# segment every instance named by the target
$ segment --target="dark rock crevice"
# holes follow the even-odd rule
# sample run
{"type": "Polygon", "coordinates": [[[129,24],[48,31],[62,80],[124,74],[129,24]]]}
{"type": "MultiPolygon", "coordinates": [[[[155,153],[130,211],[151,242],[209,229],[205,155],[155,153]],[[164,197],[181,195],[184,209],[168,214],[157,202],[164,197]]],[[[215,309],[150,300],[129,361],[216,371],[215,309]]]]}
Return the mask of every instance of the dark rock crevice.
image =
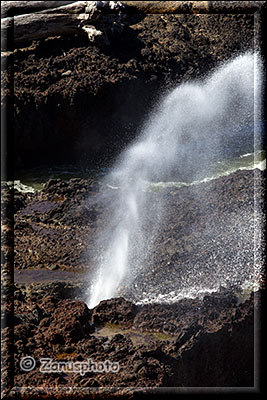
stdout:
{"type": "MultiPolygon", "coordinates": [[[[247,50],[255,50],[253,14],[210,14],[192,15],[188,14],[160,15],[128,14],[124,20],[125,28],[121,34],[116,33],[110,40],[109,47],[99,48],[89,43],[83,36],[58,37],[37,41],[27,48],[17,49],[14,53],[14,142],[10,149],[17,167],[45,162],[73,161],[83,159],[89,162],[103,164],[111,160],[139,133],[143,122],[161,95],[179,83],[202,76],[226,60],[247,50]]],[[[9,77],[3,70],[3,84],[7,83],[9,77]]]]}

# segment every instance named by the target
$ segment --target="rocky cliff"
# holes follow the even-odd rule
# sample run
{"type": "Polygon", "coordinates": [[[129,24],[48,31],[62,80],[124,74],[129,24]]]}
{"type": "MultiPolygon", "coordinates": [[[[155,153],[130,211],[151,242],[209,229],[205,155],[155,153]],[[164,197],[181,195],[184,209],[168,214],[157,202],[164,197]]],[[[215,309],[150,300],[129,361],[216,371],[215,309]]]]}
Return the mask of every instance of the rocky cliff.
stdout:
{"type": "Polygon", "coordinates": [[[251,10],[233,8],[217,14],[215,10],[199,13],[189,3],[222,3],[220,2],[165,2],[174,4],[185,3],[184,9],[180,12],[172,13],[172,8],[158,7],[164,2],[148,2],[146,7],[140,2],[124,2],[126,7],[122,17],[123,30],[109,32],[109,45],[99,46],[89,41],[87,36],[81,34],[57,36],[22,44],[12,52],[6,52],[3,60],[8,66],[7,72],[3,71],[4,107],[10,98],[11,104],[8,116],[13,119],[13,125],[9,121],[10,158],[12,153],[15,157],[10,161],[19,167],[28,164],[65,161],[84,160],[102,165],[114,157],[139,131],[142,123],[153,106],[166,91],[179,83],[194,79],[207,73],[213,68],[241,52],[259,48],[259,41],[255,40],[255,33],[260,25],[251,10]]]}

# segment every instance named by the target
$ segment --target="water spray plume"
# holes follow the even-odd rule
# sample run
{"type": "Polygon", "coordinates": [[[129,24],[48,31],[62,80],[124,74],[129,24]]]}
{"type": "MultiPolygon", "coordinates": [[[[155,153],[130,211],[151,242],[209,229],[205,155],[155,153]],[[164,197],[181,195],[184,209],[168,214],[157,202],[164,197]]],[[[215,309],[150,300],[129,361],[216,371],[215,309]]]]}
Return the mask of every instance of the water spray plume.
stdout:
{"type": "Polygon", "coordinates": [[[260,122],[260,86],[261,62],[258,54],[246,53],[224,64],[214,72],[201,80],[181,84],[170,92],[155,108],[147,120],[136,140],[125,149],[111,171],[102,182],[118,189],[104,189],[100,200],[110,208],[109,220],[97,239],[95,248],[100,249],[94,276],[88,295],[88,304],[91,309],[102,300],[113,297],[122,282],[133,279],[142,267],[144,261],[153,246],[153,238],[160,226],[163,217],[164,203],[151,204],[147,192],[148,183],[174,180],[191,182],[204,176],[210,167],[211,161],[255,151],[258,126],[260,122]],[[146,235],[148,223],[150,233],[146,235]]]}

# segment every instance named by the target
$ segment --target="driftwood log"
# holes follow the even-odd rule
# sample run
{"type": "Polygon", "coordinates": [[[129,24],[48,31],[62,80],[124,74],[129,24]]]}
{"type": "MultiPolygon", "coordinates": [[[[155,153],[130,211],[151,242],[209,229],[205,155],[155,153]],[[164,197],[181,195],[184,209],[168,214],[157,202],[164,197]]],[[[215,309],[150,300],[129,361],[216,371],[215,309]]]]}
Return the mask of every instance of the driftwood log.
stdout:
{"type": "Polygon", "coordinates": [[[66,34],[87,34],[89,39],[97,44],[109,44],[107,32],[117,30],[121,31],[123,27],[120,16],[123,12],[144,14],[151,13],[253,13],[260,9],[267,2],[263,1],[169,1],[125,1],[121,2],[109,1],[22,1],[2,1],[1,6],[2,14],[1,25],[2,47],[7,47],[6,50],[11,47],[18,47],[24,43],[52,36],[58,36],[66,34]],[[8,46],[3,45],[9,42],[8,46]]]}
{"type": "MultiPolygon", "coordinates": [[[[129,12],[131,9],[132,11],[146,13],[172,13],[197,12],[201,13],[214,12],[246,13],[246,12],[250,13],[257,10],[266,2],[264,1],[186,1],[123,1],[122,3],[127,6],[129,12]]],[[[74,3],[74,1],[1,1],[1,10],[2,18],[9,17],[51,9],[74,3]]]]}
{"type": "Polygon", "coordinates": [[[68,1],[1,1],[1,18],[8,17],[12,17],[17,15],[26,14],[32,13],[44,10],[58,7],[73,3],[73,1],[68,1]]]}
{"type": "Polygon", "coordinates": [[[122,1],[128,7],[128,12],[132,11],[147,14],[185,14],[228,13],[232,14],[233,13],[253,13],[260,9],[265,4],[266,7],[266,1],[122,1]]]}
{"type": "Polygon", "coordinates": [[[1,19],[1,29],[2,43],[7,42],[10,37],[15,48],[23,43],[48,37],[69,34],[86,33],[91,41],[98,39],[98,43],[104,43],[108,44],[106,30],[111,29],[118,30],[122,28],[120,21],[120,16],[121,10],[125,7],[119,2],[108,2],[78,1],[74,2],[62,1],[32,1],[34,2],[27,1],[28,5],[24,4],[22,9],[20,4],[14,5],[9,3],[22,3],[20,2],[3,2],[4,11],[4,15],[10,15],[18,12],[20,14],[6,17],[1,19]],[[93,24],[98,21],[98,28],[93,24]],[[51,9],[51,5],[56,6],[51,9]],[[24,14],[21,13],[23,9],[24,14]]]}

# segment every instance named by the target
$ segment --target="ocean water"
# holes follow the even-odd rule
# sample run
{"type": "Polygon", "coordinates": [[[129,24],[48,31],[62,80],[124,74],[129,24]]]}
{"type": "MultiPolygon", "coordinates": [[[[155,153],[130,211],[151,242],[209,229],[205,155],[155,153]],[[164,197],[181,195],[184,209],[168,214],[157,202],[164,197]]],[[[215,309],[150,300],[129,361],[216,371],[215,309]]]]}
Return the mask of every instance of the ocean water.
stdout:
{"type": "MultiPolygon", "coordinates": [[[[95,179],[95,180],[99,181],[108,174],[108,168],[91,169],[85,168],[83,169],[72,164],[67,164],[60,166],[44,166],[33,168],[29,171],[22,171],[16,174],[15,180],[7,183],[23,193],[33,193],[42,189],[45,183],[50,179],[60,179],[68,181],[73,178],[95,179]]],[[[148,190],[159,190],[163,188],[171,186],[180,187],[209,181],[233,173],[238,170],[249,170],[257,168],[261,170],[266,170],[266,154],[265,150],[258,150],[255,152],[242,154],[237,157],[222,159],[216,161],[210,164],[210,167],[205,170],[205,175],[201,174],[197,180],[178,181],[148,182],[148,190]]],[[[112,186],[112,182],[106,183],[109,187],[117,189],[117,186],[112,186]]]]}
{"type": "Polygon", "coordinates": [[[22,192],[33,192],[42,190],[45,183],[50,179],[61,179],[67,181],[73,178],[92,179],[100,180],[107,172],[108,168],[105,167],[101,168],[94,168],[75,164],[71,163],[67,164],[55,165],[42,165],[25,170],[16,171],[14,181],[8,181],[9,185],[13,185],[18,190],[22,192]]]}

